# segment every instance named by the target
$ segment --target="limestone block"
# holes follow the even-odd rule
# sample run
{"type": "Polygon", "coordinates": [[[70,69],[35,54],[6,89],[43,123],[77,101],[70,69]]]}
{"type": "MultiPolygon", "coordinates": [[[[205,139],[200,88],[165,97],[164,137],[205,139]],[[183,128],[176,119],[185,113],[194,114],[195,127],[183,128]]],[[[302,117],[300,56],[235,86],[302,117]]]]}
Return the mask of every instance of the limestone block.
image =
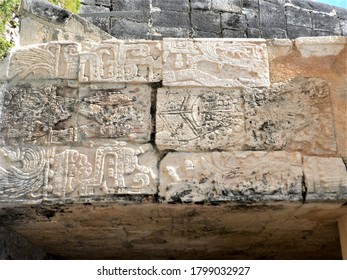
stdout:
{"type": "Polygon", "coordinates": [[[150,113],[151,101],[151,88],[145,85],[114,89],[91,89],[83,87],[79,89],[65,86],[48,85],[39,87],[34,87],[28,84],[13,86],[1,86],[0,91],[0,106],[2,106],[2,112],[0,120],[0,140],[6,144],[14,145],[24,143],[31,143],[55,145],[64,145],[88,142],[93,143],[96,138],[124,140],[139,143],[145,143],[149,141],[152,126],[150,113]]]}
{"type": "Polygon", "coordinates": [[[40,44],[17,49],[10,59],[9,72],[9,78],[25,79],[29,80],[50,79],[77,79],[78,75],[78,69],[79,53],[81,49],[80,44],[69,42],[63,42],[61,43],[56,43],[40,44]]]}
{"type": "Polygon", "coordinates": [[[162,79],[161,74],[162,62],[161,51],[162,49],[161,42],[157,41],[148,41],[142,40],[128,41],[109,40],[111,41],[106,41],[87,52],[82,53],[80,56],[79,82],[112,82],[145,83],[157,82],[162,79]]]}
{"type": "Polygon", "coordinates": [[[269,75],[267,54],[267,50],[265,40],[259,39],[183,39],[163,38],[163,84],[169,86],[193,86],[216,87],[239,87],[248,86],[252,87],[261,86],[269,86],[269,75]]]}
{"type": "Polygon", "coordinates": [[[144,85],[139,86],[133,85],[129,85],[123,89],[98,90],[80,89],[80,102],[78,108],[78,113],[77,128],[79,132],[77,136],[79,141],[90,139],[103,138],[107,138],[130,141],[138,143],[145,143],[149,141],[152,127],[150,110],[151,106],[151,87],[144,85]]]}
{"type": "Polygon", "coordinates": [[[327,195],[334,194],[343,198],[347,199],[347,175],[346,168],[341,158],[334,158],[312,157],[304,157],[303,166],[305,177],[305,185],[307,189],[308,194],[306,199],[315,198],[323,198],[327,195]]]}
{"type": "Polygon", "coordinates": [[[292,51],[293,47],[293,43],[291,40],[287,39],[274,39],[270,40],[267,40],[267,43],[269,60],[275,59],[275,58],[288,55],[292,51]]]}
{"type": "Polygon", "coordinates": [[[157,102],[156,131],[156,143],[159,149],[172,149],[184,151],[222,149],[240,149],[244,142],[244,115],[243,102],[240,89],[216,89],[194,88],[187,89],[162,88],[158,89],[157,102]]]}
{"type": "Polygon", "coordinates": [[[281,151],[275,152],[219,152],[197,153],[170,153],[164,158],[160,164],[160,179],[159,194],[163,201],[170,202],[193,202],[234,201],[242,201],[253,200],[257,201],[266,200],[297,200],[301,199],[302,186],[302,174],[301,157],[299,153],[289,153],[281,151]]]}
{"type": "Polygon", "coordinates": [[[119,142],[118,144],[97,146],[92,148],[86,147],[48,147],[30,146],[17,147],[9,146],[0,148],[0,202],[19,202],[28,203],[43,199],[77,199],[85,196],[89,197],[104,196],[115,194],[156,194],[157,175],[156,166],[156,157],[151,145],[147,144],[142,146],[132,146],[119,142]]]}
{"type": "Polygon", "coordinates": [[[303,57],[308,58],[306,57],[316,56],[320,57],[332,55],[338,55],[344,48],[347,42],[347,40],[345,37],[333,36],[326,37],[307,37],[299,38],[295,39],[295,45],[300,52],[303,57]]]}
{"type": "Polygon", "coordinates": [[[323,155],[334,154],[336,151],[336,143],[332,112],[330,100],[330,94],[328,84],[324,80],[316,78],[306,78],[298,77],[286,83],[273,84],[270,89],[247,89],[244,95],[245,103],[245,120],[247,135],[247,144],[249,149],[256,150],[276,150],[301,151],[307,154],[318,155],[323,155]]]}

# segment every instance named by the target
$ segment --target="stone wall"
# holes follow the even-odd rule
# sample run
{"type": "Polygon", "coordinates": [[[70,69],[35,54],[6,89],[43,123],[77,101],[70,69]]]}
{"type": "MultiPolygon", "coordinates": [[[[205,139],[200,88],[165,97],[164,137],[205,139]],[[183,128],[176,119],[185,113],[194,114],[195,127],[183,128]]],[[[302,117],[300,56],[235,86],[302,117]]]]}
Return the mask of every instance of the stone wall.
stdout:
{"type": "Polygon", "coordinates": [[[78,17],[56,7],[39,1],[27,1],[22,3],[22,14],[21,45],[2,66],[0,138],[0,200],[2,205],[35,204],[53,202],[86,201],[149,198],[153,201],[165,203],[215,203],[235,201],[298,201],[345,200],[347,196],[346,169],[342,159],[346,159],[346,37],[327,37],[267,40],[263,39],[197,39],[165,38],[161,41],[138,40],[124,41],[113,39],[78,17]],[[34,26],[38,31],[36,37],[25,36],[34,26]]]}
{"type": "Polygon", "coordinates": [[[345,9],[312,1],[300,0],[165,0],[82,0],[80,14],[105,31],[120,39],[159,39],[165,37],[198,38],[290,38],[318,36],[347,36],[347,13],[345,9]],[[90,13],[100,13],[94,15],[90,13]]]}

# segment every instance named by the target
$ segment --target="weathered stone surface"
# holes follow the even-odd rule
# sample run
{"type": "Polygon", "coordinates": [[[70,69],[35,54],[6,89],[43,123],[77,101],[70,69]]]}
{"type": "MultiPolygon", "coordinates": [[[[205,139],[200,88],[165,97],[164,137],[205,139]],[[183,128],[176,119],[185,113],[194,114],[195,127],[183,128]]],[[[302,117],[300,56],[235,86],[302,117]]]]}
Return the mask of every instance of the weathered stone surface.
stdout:
{"type": "Polygon", "coordinates": [[[221,16],[221,24],[223,28],[233,29],[242,30],[246,30],[247,26],[247,23],[245,15],[234,13],[222,13],[221,16]]]}
{"type": "Polygon", "coordinates": [[[287,33],[285,29],[276,28],[266,27],[267,28],[263,28],[261,33],[263,38],[270,38],[279,39],[283,39],[287,38],[287,33]]]}
{"type": "Polygon", "coordinates": [[[220,15],[217,13],[207,11],[193,10],[191,14],[191,19],[192,27],[197,30],[202,30],[205,32],[213,32],[217,33],[221,31],[220,15]]]}
{"type": "Polygon", "coordinates": [[[230,12],[241,12],[242,6],[242,1],[240,0],[212,0],[212,7],[214,10],[230,12]]]}
{"type": "Polygon", "coordinates": [[[259,28],[259,16],[258,11],[250,10],[246,9],[242,11],[242,14],[244,14],[246,18],[248,28],[259,28]]]}
{"type": "Polygon", "coordinates": [[[300,26],[294,26],[288,25],[287,28],[288,38],[293,39],[301,37],[310,37],[314,31],[312,31],[312,29],[306,27],[300,26]]]}
{"type": "Polygon", "coordinates": [[[128,86],[126,88],[114,90],[100,90],[80,89],[80,102],[78,108],[77,133],[76,137],[78,142],[89,139],[108,138],[110,139],[125,140],[138,143],[144,143],[149,142],[151,130],[151,117],[150,113],[151,103],[151,88],[145,85],[137,86],[128,86]]]}
{"type": "Polygon", "coordinates": [[[151,194],[156,193],[156,157],[151,145],[133,146],[121,142],[117,144],[102,145],[91,148],[87,147],[26,147],[13,147],[9,146],[0,148],[0,202],[5,203],[23,203],[38,202],[43,199],[51,200],[84,197],[105,196],[111,194],[151,194]]]}
{"type": "Polygon", "coordinates": [[[333,36],[329,37],[313,37],[297,38],[295,41],[295,45],[300,52],[303,57],[307,57],[316,56],[320,57],[332,55],[338,55],[344,48],[347,43],[347,39],[344,37],[333,36]]]}
{"type": "MultiPolygon", "coordinates": [[[[107,32],[109,31],[109,17],[103,16],[95,16],[91,17],[86,17],[86,19],[103,30],[107,32]]],[[[108,7],[101,6],[87,5],[81,5],[79,12],[80,13],[101,13],[110,12],[110,8],[108,7]]]]}
{"type": "Polygon", "coordinates": [[[261,37],[261,33],[260,29],[254,28],[249,28],[247,29],[247,33],[246,33],[248,38],[261,38],[262,36],[261,37]]]}
{"type": "Polygon", "coordinates": [[[336,151],[336,145],[334,127],[330,100],[330,96],[328,84],[324,80],[313,78],[302,78],[300,77],[283,84],[273,84],[270,89],[250,89],[244,94],[245,102],[245,111],[246,117],[245,122],[248,135],[247,143],[251,149],[258,150],[279,150],[300,151],[310,154],[334,154],[336,151]]]}
{"type": "Polygon", "coordinates": [[[50,43],[30,46],[18,49],[11,57],[9,68],[9,78],[34,80],[43,79],[76,79],[78,76],[78,70],[79,54],[81,47],[79,44],[70,42],[64,42],[60,43],[50,43]]]}
{"type": "Polygon", "coordinates": [[[319,30],[324,30],[332,32],[328,35],[340,35],[341,31],[338,20],[336,17],[330,15],[318,13],[313,13],[312,16],[312,20],[313,28],[319,30]]]}
{"type": "Polygon", "coordinates": [[[303,165],[305,177],[305,185],[307,189],[307,199],[347,199],[347,175],[346,168],[341,158],[334,158],[312,157],[304,157],[303,165]]]}
{"type": "Polygon", "coordinates": [[[264,40],[220,39],[197,39],[193,40],[183,39],[174,39],[164,38],[163,43],[163,84],[169,86],[198,86],[219,87],[262,86],[269,86],[269,76],[266,44],[264,40]]]}
{"type": "Polygon", "coordinates": [[[225,38],[247,38],[246,33],[245,31],[241,30],[236,30],[224,29],[222,32],[222,37],[225,38]]]}
{"type": "Polygon", "coordinates": [[[156,144],[159,149],[173,149],[185,151],[223,149],[240,149],[244,142],[244,125],[243,102],[240,89],[229,90],[223,89],[202,89],[198,88],[186,89],[175,89],[161,88],[158,90],[157,103],[156,130],[156,144]]]}
{"type": "Polygon", "coordinates": [[[308,11],[291,7],[289,6],[290,7],[286,7],[286,14],[287,24],[292,25],[304,26],[305,27],[312,28],[312,26],[311,13],[308,11]]]}
{"type": "Polygon", "coordinates": [[[173,11],[186,12],[189,10],[190,2],[189,0],[171,0],[167,1],[159,0],[152,0],[152,4],[153,6],[162,10],[168,10],[173,11]]]}
{"type": "Polygon", "coordinates": [[[157,41],[123,41],[112,40],[104,42],[88,52],[80,54],[79,82],[125,82],[144,83],[157,82],[161,80],[162,56],[161,50],[162,50],[161,42],[157,41]]]}
{"type": "Polygon", "coordinates": [[[288,55],[292,50],[293,48],[293,43],[291,40],[287,39],[273,39],[267,41],[268,52],[269,60],[275,59],[275,58],[288,55]]]}
{"type": "Polygon", "coordinates": [[[299,153],[290,153],[279,151],[281,152],[233,152],[187,153],[170,153],[164,158],[160,164],[160,179],[159,194],[163,201],[168,202],[188,202],[248,200],[300,200],[302,189],[302,174],[301,157],[299,153]]]}
{"type": "MultiPolygon", "coordinates": [[[[264,32],[268,28],[272,28],[285,29],[286,23],[285,11],[284,6],[261,0],[259,0],[260,20],[260,25],[264,28],[264,32]]],[[[264,37],[267,38],[269,37],[264,37]]]]}
{"type": "Polygon", "coordinates": [[[110,33],[117,38],[122,39],[131,39],[135,38],[139,39],[148,37],[147,36],[148,30],[148,24],[143,22],[139,22],[131,20],[129,20],[125,18],[120,18],[122,19],[112,19],[111,22],[110,33]]]}
{"type": "Polygon", "coordinates": [[[211,0],[190,0],[192,10],[193,9],[210,10],[211,6],[211,0]]]}
{"type": "Polygon", "coordinates": [[[175,28],[189,28],[190,26],[189,14],[181,12],[169,11],[163,10],[165,11],[157,11],[152,13],[153,22],[153,26],[154,28],[158,27],[175,28]]]}

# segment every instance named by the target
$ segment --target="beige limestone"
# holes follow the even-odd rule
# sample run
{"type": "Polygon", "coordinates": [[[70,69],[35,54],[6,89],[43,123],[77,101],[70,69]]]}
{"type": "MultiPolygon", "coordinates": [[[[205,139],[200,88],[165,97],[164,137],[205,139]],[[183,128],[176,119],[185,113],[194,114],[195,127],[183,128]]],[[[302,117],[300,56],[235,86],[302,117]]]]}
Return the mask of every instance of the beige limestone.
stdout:
{"type": "Polygon", "coordinates": [[[124,142],[90,147],[70,147],[60,146],[54,147],[26,146],[20,147],[8,146],[0,148],[0,202],[5,203],[28,203],[32,201],[38,202],[43,199],[50,200],[85,197],[106,196],[110,194],[153,194],[157,192],[157,183],[156,158],[155,153],[151,145],[147,144],[140,146],[129,145],[124,142]]]}
{"type": "Polygon", "coordinates": [[[347,37],[331,36],[325,36],[323,37],[304,37],[295,39],[295,45],[297,49],[298,49],[302,56],[306,58],[312,56],[316,56],[320,57],[333,55],[334,56],[338,55],[344,48],[347,42],[347,37]]]}
{"type": "Polygon", "coordinates": [[[111,41],[106,41],[87,52],[82,53],[80,56],[79,81],[82,82],[117,82],[140,83],[160,82],[162,78],[161,72],[162,66],[162,47],[160,41],[149,41],[141,40],[131,41],[109,40],[111,41]]]}
{"type": "Polygon", "coordinates": [[[269,76],[267,50],[265,40],[261,39],[189,39],[163,38],[163,84],[167,86],[192,86],[215,87],[239,87],[248,86],[252,87],[261,86],[269,86],[269,76]]]}
{"type": "Polygon", "coordinates": [[[254,89],[248,88],[244,94],[245,102],[245,120],[247,136],[246,145],[253,150],[276,150],[301,151],[306,154],[321,155],[332,155],[336,153],[336,143],[329,89],[328,84],[322,79],[298,77],[286,83],[273,84],[270,89],[254,89]]]}
{"type": "Polygon", "coordinates": [[[270,39],[272,40],[267,40],[267,45],[269,61],[279,57],[284,56],[285,56],[291,53],[293,49],[293,42],[289,39],[270,39]]]}
{"type": "Polygon", "coordinates": [[[9,79],[25,79],[29,80],[50,79],[77,79],[78,75],[78,68],[79,54],[81,47],[79,44],[71,42],[55,42],[57,43],[52,43],[33,45],[17,49],[10,58],[9,73],[9,79]]]}
{"type": "Polygon", "coordinates": [[[177,88],[159,88],[157,98],[156,133],[156,144],[159,149],[172,149],[184,151],[209,150],[217,149],[240,149],[244,142],[244,116],[243,101],[240,89],[224,89],[218,88],[214,89],[198,88],[183,89],[177,88]]]}
{"type": "Polygon", "coordinates": [[[302,174],[301,157],[299,153],[290,153],[280,151],[276,152],[220,152],[198,153],[170,153],[160,162],[160,179],[159,194],[163,201],[168,202],[200,202],[229,201],[238,200],[242,197],[252,200],[300,200],[302,189],[302,174]]]}
{"type": "Polygon", "coordinates": [[[318,198],[324,198],[324,195],[333,194],[343,199],[347,199],[347,175],[346,168],[341,158],[334,158],[312,157],[304,157],[303,165],[305,177],[305,183],[307,190],[308,194],[308,198],[314,195],[318,198]]]}
{"type": "Polygon", "coordinates": [[[342,258],[345,260],[347,260],[347,213],[345,216],[340,218],[338,223],[339,227],[340,240],[341,244],[342,258]]]}

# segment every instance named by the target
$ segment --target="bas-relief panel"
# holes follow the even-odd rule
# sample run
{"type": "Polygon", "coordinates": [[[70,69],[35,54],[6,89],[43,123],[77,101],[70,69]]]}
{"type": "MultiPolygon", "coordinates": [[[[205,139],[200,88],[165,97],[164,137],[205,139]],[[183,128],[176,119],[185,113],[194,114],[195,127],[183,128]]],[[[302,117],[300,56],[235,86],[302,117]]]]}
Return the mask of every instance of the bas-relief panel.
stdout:
{"type": "Polygon", "coordinates": [[[222,89],[201,89],[197,88],[185,89],[159,88],[157,98],[156,137],[156,143],[159,149],[174,149],[184,151],[223,149],[233,148],[234,149],[240,149],[244,142],[244,113],[242,96],[239,89],[230,90],[222,89]]]}
{"type": "Polygon", "coordinates": [[[267,52],[267,48],[264,40],[251,40],[229,39],[225,40],[217,39],[197,39],[193,40],[187,39],[181,39],[163,38],[163,84],[169,86],[194,86],[217,87],[245,87],[270,86],[267,52]]]}
{"type": "Polygon", "coordinates": [[[160,41],[138,41],[135,43],[119,41],[109,41],[101,44],[87,52],[80,55],[79,81],[82,82],[126,82],[143,83],[158,82],[162,80],[162,46],[160,41]]]}
{"type": "Polygon", "coordinates": [[[164,158],[160,164],[160,179],[159,194],[162,199],[167,202],[230,201],[244,199],[250,200],[255,199],[288,200],[300,200],[302,191],[302,170],[300,153],[290,153],[280,151],[276,152],[220,152],[198,153],[170,153],[164,158]]]}
{"type": "Polygon", "coordinates": [[[126,140],[138,143],[145,143],[149,141],[151,130],[151,121],[150,112],[151,88],[147,86],[129,86],[123,89],[113,90],[92,90],[88,88],[76,88],[57,86],[33,87],[29,85],[22,85],[8,88],[4,87],[0,90],[0,103],[2,110],[0,120],[0,139],[3,145],[14,145],[26,143],[37,144],[49,144],[60,145],[87,142],[99,138],[126,140]]]}
{"type": "Polygon", "coordinates": [[[151,194],[156,193],[157,176],[156,165],[157,160],[151,145],[133,146],[120,141],[118,144],[97,146],[92,148],[82,147],[17,147],[9,146],[0,148],[0,200],[5,202],[16,201],[26,201],[42,199],[52,199],[75,198],[86,196],[94,196],[112,194],[151,194]]]}

